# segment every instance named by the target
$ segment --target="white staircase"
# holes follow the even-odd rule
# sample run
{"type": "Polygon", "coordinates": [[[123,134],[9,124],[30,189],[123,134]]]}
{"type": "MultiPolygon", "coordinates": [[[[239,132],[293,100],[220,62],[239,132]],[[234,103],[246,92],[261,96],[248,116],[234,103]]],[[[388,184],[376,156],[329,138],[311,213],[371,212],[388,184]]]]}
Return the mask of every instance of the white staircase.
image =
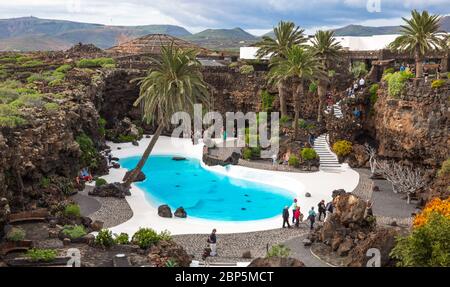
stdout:
{"type": "Polygon", "coordinates": [[[337,157],[331,150],[329,146],[329,138],[328,134],[324,134],[315,139],[314,144],[314,149],[320,157],[320,170],[332,172],[336,172],[340,171],[342,166],[339,162],[337,157]]]}
{"type": "Polygon", "coordinates": [[[336,118],[343,118],[343,114],[341,109],[340,102],[337,103],[333,105],[334,114],[336,118]]]}

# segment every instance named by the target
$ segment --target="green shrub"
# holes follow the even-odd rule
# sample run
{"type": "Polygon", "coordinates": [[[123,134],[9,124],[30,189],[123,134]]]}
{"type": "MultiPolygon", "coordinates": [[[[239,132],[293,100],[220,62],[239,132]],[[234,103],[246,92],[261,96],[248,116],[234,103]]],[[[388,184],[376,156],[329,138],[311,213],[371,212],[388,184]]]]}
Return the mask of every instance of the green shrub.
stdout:
{"type": "Polygon", "coordinates": [[[65,225],[63,228],[62,233],[72,239],[77,239],[82,237],[86,235],[87,234],[85,228],[81,225],[65,225]]]}
{"type": "Polygon", "coordinates": [[[333,151],[340,157],[344,157],[350,154],[352,150],[352,144],[350,141],[344,140],[340,140],[333,144],[333,151]]]}
{"type": "Polygon", "coordinates": [[[414,228],[412,232],[409,236],[397,238],[397,242],[390,255],[394,259],[398,260],[397,266],[402,267],[450,267],[450,218],[438,213],[434,213],[430,217],[427,223],[419,227],[414,228]]]}
{"type": "Polygon", "coordinates": [[[231,68],[235,68],[239,66],[239,63],[237,62],[234,62],[230,63],[228,67],[231,68]]]}
{"type": "Polygon", "coordinates": [[[47,82],[47,77],[42,74],[38,73],[35,73],[33,74],[27,78],[27,82],[29,83],[42,82],[47,82]]]}
{"type": "Polygon", "coordinates": [[[271,94],[266,90],[262,90],[261,93],[261,103],[262,103],[261,107],[262,111],[271,111],[273,107],[273,104],[275,100],[276,96],[271,94]]]}
{"type": "Polygon", "coordinates": [[[49,262],[54,261],[57,255],[57,251],[52,249],[44,249],[32,248],[26,252],[26,256],[30,258],[33,262],[41,261],[42,262],[49,262]]]}
{"type": "Polygon", "coordinates": [[[30,60],[28,61],[24,62],[26,63],[21,64],[22,67],[26,67],[28,68],[40,66],[44,64],[43,61],[39,60],[30,60]]]}
{"type": "Polygon", "coordinates": [[[281,125],[285,125],[292,120],[292,118],[286,115],[282,116],[281,115],[280,121],[279,119],[281,125]]]}
{"type": "Polygon", "coordinates": [[[385,69],[383,73],[383,75],[390,74],[394,73],[395,71],[396,70],[392,67],[385,69]]]}
{"type": "Polygon", "coordinates": [[[252,159],[252,150],[249,148],[244,148],[242,154],[242,155],[245,160],[249,160],[252,159]]]}
{"type": "Polygon", "coordinates": [[[364,76],[368,73],[366,66],[367,65],[363,62],[358,61],[354,63],[353,64],[351,70],[351,71],[355,78],[358,78],[364,76]]]}
{"type": "Polygon", "coordinates": [[[317,158],[317,154],[315,150],[312,148],[303,148],[300,153],[303,160],[307,161],[312,160],[317,158]]]}
{"type": "Polygon", "coordinates": [[[178,264],[175,259],[171,258],[169,259],[165,262],[165,266],[168,267],[178,267],[178,264]]]}
{"type": "Polygon", "coordinates": [[[43,177],[40,182],[40,186],[43,188],[48,188],[50,186],[51,182],[51,180],[49,178],[45,177],[43,177]]]}
{"type": "Polygon", "coordinates": [[[114,236],[115,236],[114,242],[115,240],[115,244],[121,245],[125,245],[129,244],[129,237],[127,233],[120,233],[119,235],[115,234],[114,236]]]}
{"type": "Polygon", "coordinates": [[[81,216],[80,206],[77,204],[69,204],[65,207],[64,214],[65,216],[73,218],[77,218],[81,216]]]}
{"type": "Polygon", "coordinates": [[[101,66],[102,68],[107,69],[112,69],[116,68],[116,64],[105,64],[101,66]]]}
{"type": "Polygon", "coordinates": [[[4,70],[0,68],[0,80],[6,79],[8,77],[8,73],[4,70]]]}
{"type": "Polygon", "coordinates": [[[13,242],[16,242],[21,241],[25,239],[26,234],[25,230],[19,227],[12,227],[12,229],[8,232],[6,236],[6,240],[13,242]]]}
{"type": "Polygon", "coordinates": [[[27,122],[26,120],[18,116],[0,116],[0,127],[8,127],[12,128],[26,124],[27,122]]]}
{"type": "Polygon", "coordinates": [[[450,79],[450,71],[447,75],[447,78],[450,79]]]}
{"type": "Polygon", "coordinates": [[[434,80],[431,85],[431,86],[433,89],[437,89],[443,87],[446,83],[446,81],[441,79],[437,80],[434,80]]]}
{"type": "Polygon", "coordinates": [[[369,91],[370,95],[370,100],[372,108],[375,104],[378,98],[377,92],[378,92],[380,86],[378,85],[380,84],[374,84],[370,87],[369,91]]]}
{"type": "Polygon", "coordinates": [[[254,72],[254,67],[251,65],[243,65],[239,68],[239,72],[242,74],[250,74],[254,72]]]}
{"type": "Polygon", "coordinates": [[[281,244],[277,245],[273,245],[267,253],[266,258],[270,258],[275,257],[285,258],[289,257],[290,253],[290,249],[287,247],[281,244]]]}
{"type": "Polygon", "coordinates": [[[102,178],[98,178],[97,180],[96,178],[95,185],[97,187],[99,187],[107,184],[107,181],[106,180],[102,178]]]}
{"type": "Polygon", "coordinates": [[[310,93],[316,93],[318,89],[318,87],[316,83],[314,82],[310,83],[310,84],[308,89],[310,93]]]}
{"type": "Polygon", "coordinates": [[[44,108],[49,111],[54,111],[59,109],[59,105],[55,103],[46,103],[45,105],[44,103],[44,108]]]}
{"type": "Polygon", "coordinates": [[[89,68],[106,67],[104,66],[109,67],[116,64],[115,60],[111,58],[97,58],[93,59],[83,59],[78,61],[77,63],[77,67],[80,68],[89,68]]]}
{"type": "Polygon", "coordinates": [[[98,122],[99,130],[100,135],[104,137],[106,134],[106,127],[107,121],[103,118],[99,118],[98,122]]]}
{"type": "Polygon", "coordinates": [[[81,159],[83,166],[97,167],[97,155],[98,153],[96,149],[92,140],[84,133],[83,133],[77,137],[76,141],[79,145],[80,149],[82,153],[81,159]]]}
{"type": "Polygon", "coordinates": [[[448,159],[442,163],[442,165],[439,171],[438,170],[438,175],[439,177],[443,177],[449,175],[450,173],[450,158],[448,159]]]}
{"type": "Polygon", "coordinates": [[[296,167],[298,167],[300,165],[300,161],[298,157],[294,155],[291,155],[289,158],[288,162],[289,166],[296,167]]]}
{"type": "Polygon", "coordinates": [[[117,138],[118,142],[123,143],[129,142],[133,142],[134,141],[138,139],[135,136],[131,135],[126,135],[120,134],[117,138]]]}
{"type": "Polygon", "coordinates": [[[398,72],[390,74],[386,74],[383,78],[388,84],[388,92],[391,97],[396,97],[400,96],[402,92],[403,92],[406,85],[407,80],[414,77],[414,74],[410,72],[402,71],[403,72],[398,72]]]}
{"type": "Polygon", "coordinates": [[[60,73],[64,73],[64,74],[71,70],[72,68],[72,66],[68,64],[65,64],[61,66],[56,69],[55,71],[60,73]]]}
{"type": "Polygon", "coordinates": [[[164,231],[159,234],[155,231],[153,229],[147,228],[141,228],[133,235],[132,240],[133,243],[138,245],[141,249],[146,249],[162,240],[167,241],[171,240],[171,237],[169,232],[168,231],[164,231]]]}
{"type": "Polygon", "coordinates": [[[103,229],[99,231],[95,239],[95,244],[100,246],[108,248],[114,245],[115,244],[115,240],[113,238],[112,233],[110,230],[106,229],[103,229]]]}

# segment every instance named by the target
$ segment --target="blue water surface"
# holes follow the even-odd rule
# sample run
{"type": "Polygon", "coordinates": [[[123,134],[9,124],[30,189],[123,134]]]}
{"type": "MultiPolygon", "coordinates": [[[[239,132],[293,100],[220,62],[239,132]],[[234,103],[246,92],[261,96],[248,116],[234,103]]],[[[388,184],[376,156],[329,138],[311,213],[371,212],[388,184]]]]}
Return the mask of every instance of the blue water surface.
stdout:
{"type": "MultiPolygon", "coordinates": [[[[179,207],[184,207],[189,216],[207,219],[230,221],[240,221],[264,219],[280,215],[283,207],[290,204],[294,195],[286,190],[245,180],[239,180],[209,171],[201,167],[200,162],[194,158],[181,161],[172,160],[172,156],[151,156],[142,170],[147,176],[146,181],[137,183],[138,187],[146,192],[147,198],[158,204],[168,204],[174,210],[179,207]]],[[[120,160],[121,166],[129,170],[135,167],[140,157],[128,157],[120,160]]]]}

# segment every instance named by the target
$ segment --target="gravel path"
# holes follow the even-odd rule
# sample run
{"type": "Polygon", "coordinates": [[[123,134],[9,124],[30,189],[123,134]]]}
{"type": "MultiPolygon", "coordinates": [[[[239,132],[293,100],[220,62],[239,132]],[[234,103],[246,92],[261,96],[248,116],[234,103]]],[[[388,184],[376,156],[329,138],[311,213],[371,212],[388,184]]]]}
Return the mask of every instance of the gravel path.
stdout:
{"type": "Polygon", "coordinates": [[[302,242],[306,237],[306,235],[303,235],[303,236],[290,239],[283,243],[286,246],[291,250],[291,257],[298,259],[304,263],[307,267],[331,267],[328,265],[323,261],[313,256],[310,250],[310,247],[305,247],[303,243],[302,242]]]}

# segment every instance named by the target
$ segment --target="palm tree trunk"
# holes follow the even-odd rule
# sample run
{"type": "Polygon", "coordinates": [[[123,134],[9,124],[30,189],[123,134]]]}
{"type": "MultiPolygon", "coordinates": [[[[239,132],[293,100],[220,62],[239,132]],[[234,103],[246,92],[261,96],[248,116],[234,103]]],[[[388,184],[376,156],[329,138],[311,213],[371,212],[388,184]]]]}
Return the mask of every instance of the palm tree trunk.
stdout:
{"type": "Polygon", "coordinates": [[[322,117],[323,101],[326,94],[326,85],[323,81],[319,81],[318,86],[318,93],[319,101],[318,110],[318,114],[317,121],[320,123],[322,121],[322,117]]]}
{"type": "Polygon", "coordinates": [[[416,73],[416,78],[421,78],[423,75],[423,67],[422,60],[420,56],[420,54],[418,50],[416,50],[415,55],[416,73]]]}
{"type": "Polygon", "coordinates": [[[304,92],[303,81],[299,81],[294,91],[294,107],[295,111],[294,122],[294,140],[298,139],[297,138],[298,132],[298,127],[300,108],[300,102],[304,92]]]}
{"type": "Polygon", "coordinates": [[[279,95],[280,107],[281,116],[287,116],[287,112],[286,97],[286,86],[285,88],[286,83],[285,80],[281,80],[278,84],[277,86],[279,95]]]}
{"type": "Polygon", "coordinates": [[[158,139],[161,134],[163,128],[163,124],[159,124],[157,128],[155,133],[151,139],[151,140],[140,160],[137,165],[130,173],[128,177],[124,183],[125,188],[129,188],[141,171],[152,151],[158,139]]]}

